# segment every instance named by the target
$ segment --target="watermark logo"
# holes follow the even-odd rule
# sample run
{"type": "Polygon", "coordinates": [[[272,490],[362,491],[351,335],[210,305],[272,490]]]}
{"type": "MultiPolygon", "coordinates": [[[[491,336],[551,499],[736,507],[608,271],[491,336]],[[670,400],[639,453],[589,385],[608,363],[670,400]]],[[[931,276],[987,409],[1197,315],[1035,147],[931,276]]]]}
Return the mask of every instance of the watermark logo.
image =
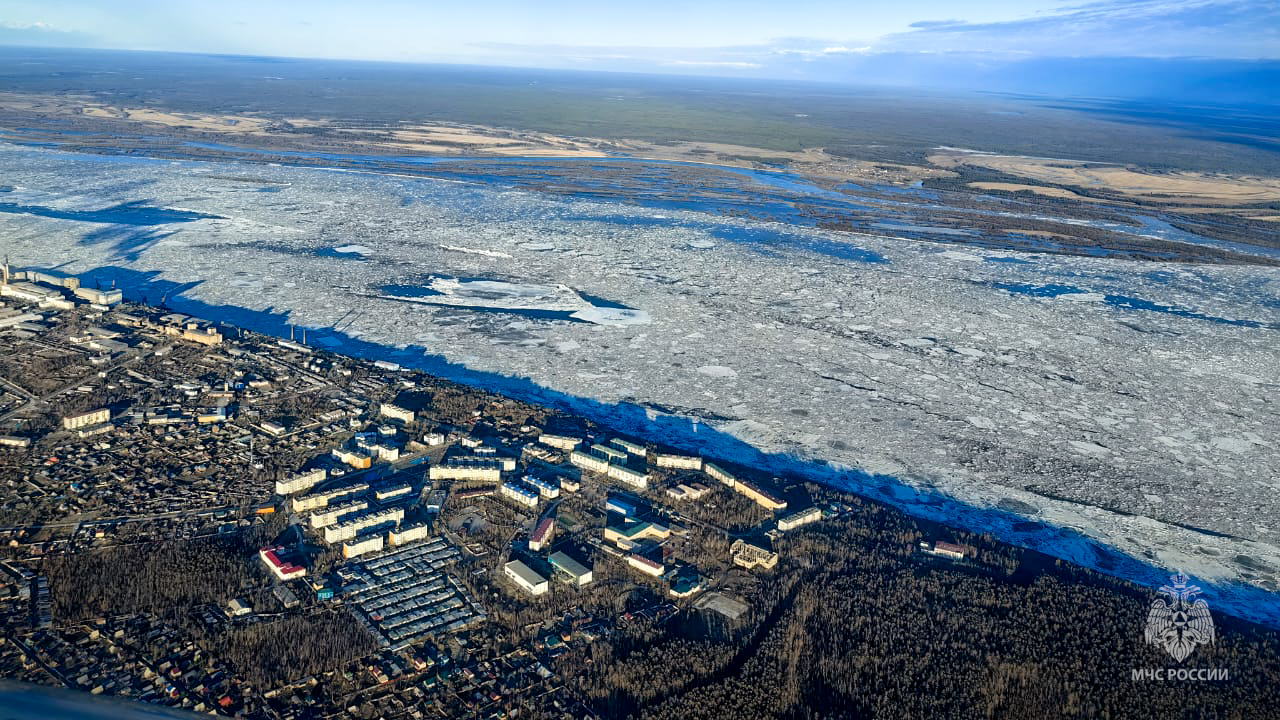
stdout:
{"type": "Polygon", "coordinates": [[[1203,598],[1194,598],[1202,592],[1198,586],[1188,584],[1188,577],[1184,574],[1171,575],[1171,585],[1161,586],[1158,591],[1163,597],[1154,600],[1149,611],[1145,631],[1146,644],[1160,646],[1179,664],[1199,646],[1215,642],[1215,626],[1206,602],[1203,598]]]}

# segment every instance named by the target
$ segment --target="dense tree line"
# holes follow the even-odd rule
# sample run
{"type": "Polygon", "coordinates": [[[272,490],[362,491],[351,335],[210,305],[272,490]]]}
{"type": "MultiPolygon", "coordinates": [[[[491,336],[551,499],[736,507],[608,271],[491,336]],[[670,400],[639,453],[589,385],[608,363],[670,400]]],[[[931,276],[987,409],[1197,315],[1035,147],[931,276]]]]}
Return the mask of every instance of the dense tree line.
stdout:
{"type": "Polygon", "coordinates": [[[48,575],[55,619],[71,621],[131,613],[147,613],[169,620],[181,619],[192,606],[208,602],[225,603],[233,598],[265,583],[265,576],[248,562],[252,552],[243,539],[216,538],[196,541],[169,541],[147,545],[123,546],[103,550],[48,557],[43,570],[48,575]]]}
{"type": "Polygon", "coordinates": [[[893,718],[1207,717],[1270,718],[1280,700],[1280,634],[1217,614],[1217,644],[1201,647],[1183,666],[1228,669],[1231,679],[1225,682],[1134,682],[1132,669],[1176,666],[1163,651],[1144,643],[1143,629],[1152,594],[1147,590],[978,535],[940,529],[878,505],[853,501],[854,515],[783,535],[776,544],[784,560],[758,583],[736,583],[733,590],[752,606],[739,631],[717,642],[688,610],[683,621],[640,630],[622,627],[619,633],[561,657],[557,667],[604,715],[662,720],[893,718]],[[973,559],[957,563],[918,554],[915,543],[943,532],[966,548],[973,559]]]}
{"type": "Polygon", "coordinates": [[[229,630],[205,641],[213,652],[232,666],[238,677],[262,689],[269,689],[300,678],[330,670],[377,650],[377,645],[372,636],[344,610],[316,615],[291,616],[274,622],[259,623],[229,630]]]}

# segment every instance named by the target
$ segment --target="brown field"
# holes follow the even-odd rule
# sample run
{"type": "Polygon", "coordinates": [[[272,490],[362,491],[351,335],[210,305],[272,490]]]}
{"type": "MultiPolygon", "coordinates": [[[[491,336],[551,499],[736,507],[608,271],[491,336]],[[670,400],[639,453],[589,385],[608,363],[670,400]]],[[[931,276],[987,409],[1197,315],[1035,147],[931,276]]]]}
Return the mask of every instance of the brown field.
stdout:
{"type": "Polygon", "coordinates": [[[1016,192],[1029,192],[1039,195],[1050,197],[1088,201],[1097,201],[1096,199],[1086,197],[1062,188],[995,182],[971,182],[966,185],[977,189],[1016,192]]]}
{"type": "Polygon", "coordinates": [[[1226,206],[1273,202],[1280,201],[1280,178],[1218,175],[1178,171],[1160,173],[1129,167],[1059,159],[957,152],[940,152],[928,156],[928,161],[939,167],[951,169],[967,166],[984,168],[1040,182],[1079,188],[1090,192],[1149,202],[1173,205],[1193,204],[1226,206]]]}
{"type": "Polygon", "coordinates": [[[0,109],[42,115],[74,116],[84,122],[133,123],[162,126],[176,131],[278,140],[287,145],[315,140],[314,130],[326,130],[346,143],[352,152],[368,151],[446,156],[598,157],[619,156],[748,168],[785,166],[791,171],[811,178],[884,184],[906,184],[933,177],[952,177],[956,174],[943,168],[864,161],[831,155],[818,147],[799,151],[781,151],[726,143],[684,142],[664,144],[635,140],[606,140],[482,126],[446,123],[418,124],[403,122],[382,126],[354,126],[320,118],[291,118],[276,120],[244,115],[175,113],[146,108],[116,107],[78,96],[53,96],[0,93],[0,109]],[[311,131],[306,136],[296,130],[311,131]]]}

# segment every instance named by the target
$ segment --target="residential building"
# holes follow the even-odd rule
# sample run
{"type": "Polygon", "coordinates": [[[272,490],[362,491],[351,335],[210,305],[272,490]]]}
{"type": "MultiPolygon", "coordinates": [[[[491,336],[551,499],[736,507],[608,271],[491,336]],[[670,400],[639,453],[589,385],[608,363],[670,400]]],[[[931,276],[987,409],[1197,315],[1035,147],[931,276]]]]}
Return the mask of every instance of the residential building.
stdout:
{"type": "Polygon", "coordinates": [[[499,485],[499,493],[504,496],[522,505],[532,508],[536,508],[539,501],[539,494],[535,491],[514,483],[506,482],[499,485]]]}
{"type": "Polygon", "coordinates": [[[275,494],[284,496],[307,491],[327,478],[327,471],[323,468],[318,468],[295,475],[290,478],[275,483],[275,494]]]}
{"type": "Polygon", "coordinates": [[[647,488],[649,478],[648,473],[634,470],[622,465],[610,464],[607,469],[606,474],[609,478],[616,480],[637,490],[643,490],[647,488]]]}
{"type": "Polygon", "coordinates": [[[531,535],[528,544],[530,551],[539,552],[550,546],[554,538],[556,527],[556,520],[552,517],[548,517],[541,520],[531,535]]]}
{"type": "Polygon", "coordinates": [[[577,448],[583,441],[577,438],[544,433],[537,438],[539,443],[565,451],[571,451],[577,448]]]}
{"type": "Polygon", "coordinates": [[[614,438],[610,440],[611,444],[623,450],[629,454],[642,458],[647,455],[647,449],[642,445],[619,438],[614,438]]]}
{"type": "Polygon", "coordinates": [[[680,469],[703,470],[703,458],[696,456],[687,456],[681,455],[659,453],[655,455],[655,463],[658,467],[680,469]]]}
{"type": "Polygon", "coordinates": [[[390,403],[381,403],[379,412],[381,416],[396,420],[406,424],[414,423],[416,416],[415,412],[390,403]]]}
{"type": "Polygon", "coordinates": [[[106,408],[101,408],[76,415],[64,416],[62,420],[63,429],[72,430],[108,422],[110,419],[110,410],[106,408]]]}
{"type": "Polygon", "coordinates": [[[779,518],[777,526],[780,531],[788,531],[809,523],[816,522],[822,518],[821,510],[816,507],[809,507],[804,510],[779,518]]]}
{"type": "Polygon", "coordinates": [[[384,540],[382,535],[378,534],[348,542],[343,544],[343,558],[351,558],[371,552],[376,552],[384,549],[384,540]]]}

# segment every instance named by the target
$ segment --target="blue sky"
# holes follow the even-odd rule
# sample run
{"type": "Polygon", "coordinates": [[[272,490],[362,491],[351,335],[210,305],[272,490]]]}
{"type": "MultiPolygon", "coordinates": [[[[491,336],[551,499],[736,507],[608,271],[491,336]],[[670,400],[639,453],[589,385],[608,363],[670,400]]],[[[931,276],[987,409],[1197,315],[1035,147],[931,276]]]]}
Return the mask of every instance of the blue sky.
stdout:
{"type": "Polygon", "coordinates": [[[1133,57],[1280,58],[1280,0],[1107,0],[1075,3],[1046,0],[987,0],[979,3],[936,0],[643,0],[453,0],[69,0],[0,0],[0,44],[67,46],[383,60],[824,79],[834,79],[868,65],[868,58],[905,55],[964,58],[967,63],[1049,57],[1133,57]]]}

